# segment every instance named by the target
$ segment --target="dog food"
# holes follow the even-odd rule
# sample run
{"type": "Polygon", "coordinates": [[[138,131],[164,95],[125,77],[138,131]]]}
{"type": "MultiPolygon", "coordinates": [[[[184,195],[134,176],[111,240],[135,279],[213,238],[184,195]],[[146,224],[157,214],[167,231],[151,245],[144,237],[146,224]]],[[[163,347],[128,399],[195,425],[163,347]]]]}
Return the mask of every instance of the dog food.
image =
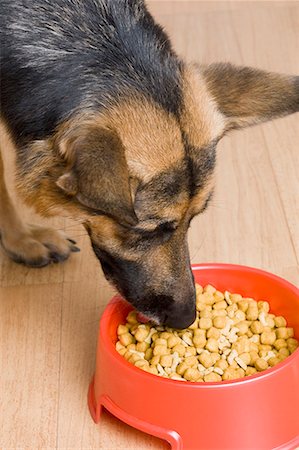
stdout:
{"type": "Polygon", "coordinates": [[[139,322],[137,311],[132,311],[128,314],[126,324],[117,326],[118,340],[116,344],[116,350],[128,361],[141,369],[150,373],[175,380],[201,382],[218,382],[224,380],[232,380],[255,374],[274,366],[286,358],[298,348],[299,344],[295,338],[293,328],[287,327],[287,323],[284,317],[269,313],[270,307],[268,301],[256,301],[251,298],[244,298],[239,294],[226,292],[222,293],[210,285],[203,287],[196,284],[196,302],[197,316],[195,321],[188,329],[180,330],[139,322]]]}

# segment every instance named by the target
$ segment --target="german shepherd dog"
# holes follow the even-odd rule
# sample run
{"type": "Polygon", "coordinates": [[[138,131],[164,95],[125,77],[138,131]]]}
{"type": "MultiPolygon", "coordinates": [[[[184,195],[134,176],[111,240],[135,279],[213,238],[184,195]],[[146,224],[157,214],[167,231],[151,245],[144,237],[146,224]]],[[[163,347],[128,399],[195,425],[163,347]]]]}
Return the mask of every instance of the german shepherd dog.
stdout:
{"type": "MultiPolygon", "coordinates": [[[[195,318],[195,291],[187,244],[187,231],[192,218],[205,210],[213,193],[217,142],[229,131],[299,111],[299,77],[283,75],[227,64],[198,65],[186,63],[176,55],[166,34],[151,16],[143,0],[1,0],[1,118],[15,146],[18,188],[24,200],[44,216],[60,214],[79,220],[88,231],[94,251],[101,263],[104,274],[137,309],[160,324],[181,328],[189,326],[195,318]]],[[[3,165],[0,159],[0,226],[3,249],[14,260],[35,268],[66,259],[75,248],[74,242],[57,231],[23,223],[21,216],[14,208],[3,179],[3,165]]]]}

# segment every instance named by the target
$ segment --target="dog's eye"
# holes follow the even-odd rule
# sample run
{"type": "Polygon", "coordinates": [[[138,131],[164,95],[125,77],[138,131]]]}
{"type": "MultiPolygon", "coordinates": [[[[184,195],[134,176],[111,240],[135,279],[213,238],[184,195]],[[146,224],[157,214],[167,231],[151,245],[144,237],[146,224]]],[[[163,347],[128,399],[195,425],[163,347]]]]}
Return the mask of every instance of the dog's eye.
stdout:
{"type": "Polygon", "coordinates": [[[171,234],[175,231],[177,227],[177,223],[173,221],[166,221],[168,222],[163,222],[161,223],[155,228],[151,230],[138,229],[134,229],[144,238],[149,239],[155,239],[159,238],[166,239],[171,236],[171,234]]]}

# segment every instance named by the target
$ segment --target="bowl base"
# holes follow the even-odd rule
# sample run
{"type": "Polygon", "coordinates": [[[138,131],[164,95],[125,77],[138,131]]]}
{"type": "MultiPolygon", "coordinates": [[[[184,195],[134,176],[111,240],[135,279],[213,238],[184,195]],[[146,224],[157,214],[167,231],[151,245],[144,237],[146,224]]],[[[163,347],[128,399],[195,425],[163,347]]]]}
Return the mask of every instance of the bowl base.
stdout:
{"type": "Polygon", "coordinates": [[[167,441],[171,446],[171,450],[195,450],[184,447],[181,437],[177,432],[170,430],[166,430],[162,428],[135,418],[120,408],[107,396],[103,395],[96,402],[94,387],[94,376],[88,389],[88,404],[90,413],[95,423],[99,423],[102,410],[103,407],[114,416],[128,425],[141,431],[167,441]]]}

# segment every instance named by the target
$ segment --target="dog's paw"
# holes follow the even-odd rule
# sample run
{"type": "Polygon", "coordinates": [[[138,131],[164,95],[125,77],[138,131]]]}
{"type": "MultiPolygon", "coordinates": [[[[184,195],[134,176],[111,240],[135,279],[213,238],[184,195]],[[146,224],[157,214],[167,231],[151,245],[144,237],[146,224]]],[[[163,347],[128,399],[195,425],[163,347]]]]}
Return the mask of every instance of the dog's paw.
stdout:
{"type": "Polygon", "coordinates": [[[24,264],[31,267],[43,267],[51,263],[57,263],[66,260],[72,252],[77,252],[81,250],[76,246],[76,242],[66,236],[63,232],[52,229],[34,225],[27,225],[26,229],[21,232],[14,234],[2,233],[1,238],[2,247],[8,256],[15,262],[24,264]]]}

